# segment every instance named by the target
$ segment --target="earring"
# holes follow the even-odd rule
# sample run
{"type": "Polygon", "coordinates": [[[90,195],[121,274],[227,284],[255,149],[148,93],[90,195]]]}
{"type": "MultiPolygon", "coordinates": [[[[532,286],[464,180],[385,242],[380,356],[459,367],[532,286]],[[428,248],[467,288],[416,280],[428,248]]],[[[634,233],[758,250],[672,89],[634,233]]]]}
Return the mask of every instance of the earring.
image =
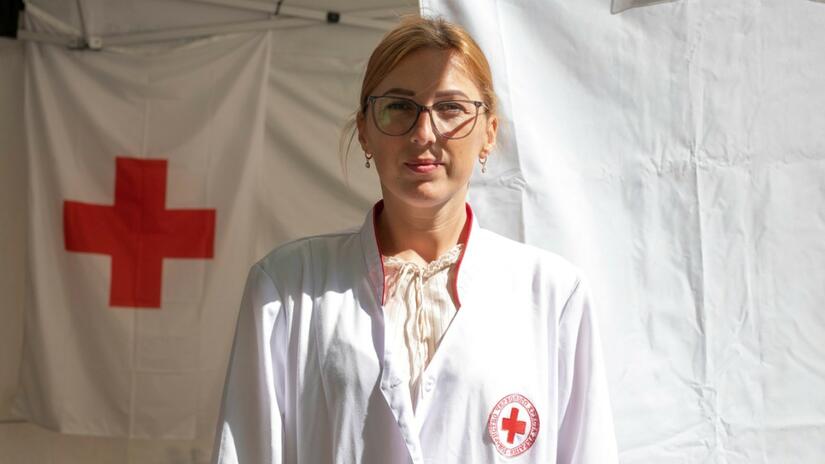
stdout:
{"type": "Polygon", "coordinates": [[[486,173],[486,170],[487,156],[484,156],[479,158],[479,161],[481,165],[481,171],[482,173],[486,173]]]}
{"type": "Polygon", "coordinates": [[[370,168],[370,160],[372,159],[373,155],[365,152],[365,160],[366,158],[365,166],[366,168],[370,168]]]}

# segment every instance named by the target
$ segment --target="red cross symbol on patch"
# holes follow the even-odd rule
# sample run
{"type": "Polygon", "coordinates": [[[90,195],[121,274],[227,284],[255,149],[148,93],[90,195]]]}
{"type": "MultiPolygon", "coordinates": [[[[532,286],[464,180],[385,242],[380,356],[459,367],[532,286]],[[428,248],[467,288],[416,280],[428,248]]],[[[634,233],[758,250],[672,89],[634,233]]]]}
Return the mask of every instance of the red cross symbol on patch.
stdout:
{"type": "Polygon", "coordinates": [[[540,423],[537,411],[533,404],[527,398],[520,394],[515,393],[504,396],[493,408],[488,419],[488,434],[498,452],[504,456],[510,457],[517,456],[527,451],[534,443],[538,435],[540,423]]]}
{"type": "Polygon", "coordinates": [[[510,444],[514,443],[514,441],[516,434],[523,435],[526,427],[526,422],[518,420],[519,410],[517,407],[511,407],[510,412],[510,416],[502,419],[501,429],[507,432],[507,438],[506,442],[510,444]]]}
{"type": "Polygon", "coordinates": [[[162,263],[164,258],[195,258],[210,259],[213,255],[216,213],[214,209],[165,209],[166,194],[167,160],[118,157],[116,163],[115,195],[114,206],[65,201],[63,213],[65,248],[69,251],[111,255],[110,306],[160,308],[162,277],[162,263]]]}

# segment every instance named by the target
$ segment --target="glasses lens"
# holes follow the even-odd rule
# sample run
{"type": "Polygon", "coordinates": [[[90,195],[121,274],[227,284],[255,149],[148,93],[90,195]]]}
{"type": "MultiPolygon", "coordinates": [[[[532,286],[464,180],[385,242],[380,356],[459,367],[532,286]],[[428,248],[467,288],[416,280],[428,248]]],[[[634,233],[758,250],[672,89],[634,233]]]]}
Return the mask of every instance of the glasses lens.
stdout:
{"type": "MultiPolygon", "coordinates": [[[[440,135],[449,138],[459,138],[467,136],[473,129],[478,111],[477,107],[470,101],[443,101],[433,104],[431,114],[437,130],[440,135]]],[[[374,117],[377,127],[384,133],[390,135],[402,135],[408,132],[415,123],[418,112],[417,106],[410,100],[403,98],[382,96],[374,99],[374,117]]]]}
{"type": "Polygon", "coordinates": [[[386,97],[381,97],[374,100],[374,117],[377,127],[383,132],[389,135],[401,135],[407,132],[414,124],[418,110],[416,106],[413,102],[402,98],[386,97]]]}
{"type": "Polygon", "coordinates": [[[477,115],[477,107],[472,102],[466,101],[445,101],[434,104],[432,112],[437,130],[442,135],[449,138],[459,138],[467,136],[473,129],[477,115]]]}

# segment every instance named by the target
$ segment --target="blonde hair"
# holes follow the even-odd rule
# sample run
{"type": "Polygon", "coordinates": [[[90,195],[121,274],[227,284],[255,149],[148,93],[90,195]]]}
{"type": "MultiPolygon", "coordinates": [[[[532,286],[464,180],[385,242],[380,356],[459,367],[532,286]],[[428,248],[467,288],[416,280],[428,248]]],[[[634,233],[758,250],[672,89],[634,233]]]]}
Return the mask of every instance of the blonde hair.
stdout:
{"type": "Polygon", "coordinates": [[[492,73],[486,57],[478,45],[465,29],[440,17],[420,17],[416,15],[409,15],[401,18],[399,24],[385,35],[370,56],[362,83],[358,110],[352,114],[343,128],[339,144],[342,167],[346,177],[346,160],[354,136],[357,130],[357,119],[366,113],[368,97],[385,77],[406,57],[419,49],[428,48],[452,51],[458,59],[459,64],[479,89],[482,100],[488,108],[487,114],[493,115],[497,114],[497,97],[494,91],[492,73]],[[344,145],[349,132],[349,139],[345,150],[344,145]]]}

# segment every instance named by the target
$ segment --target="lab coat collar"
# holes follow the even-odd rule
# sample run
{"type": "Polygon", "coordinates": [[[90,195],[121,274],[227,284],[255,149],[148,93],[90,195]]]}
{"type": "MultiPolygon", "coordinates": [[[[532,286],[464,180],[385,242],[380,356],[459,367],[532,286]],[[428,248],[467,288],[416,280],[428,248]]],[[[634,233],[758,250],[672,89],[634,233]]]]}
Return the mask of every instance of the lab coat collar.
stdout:
{"type": "MultiPolygon", "coordinates": [[[[360,234],[368,275],[376,300],[383,306],[386,297],[384,271],[377,235],[377,218],[384,206],[383,200],[379,200],[368,213],[360,230],[360,234]]],[[[465,244],[463,250],[456,263],[456,277],[453,282],[454,292],[458,299],[459,306],[466,301],[465,297],[469,294],[468,287],[472,279],[473,270],[477,268],[473,263],[478,259],[477,240],[479,227],[476,223],[470,204],[466,203],[467,220],[459,240],[465,244]]]]}

